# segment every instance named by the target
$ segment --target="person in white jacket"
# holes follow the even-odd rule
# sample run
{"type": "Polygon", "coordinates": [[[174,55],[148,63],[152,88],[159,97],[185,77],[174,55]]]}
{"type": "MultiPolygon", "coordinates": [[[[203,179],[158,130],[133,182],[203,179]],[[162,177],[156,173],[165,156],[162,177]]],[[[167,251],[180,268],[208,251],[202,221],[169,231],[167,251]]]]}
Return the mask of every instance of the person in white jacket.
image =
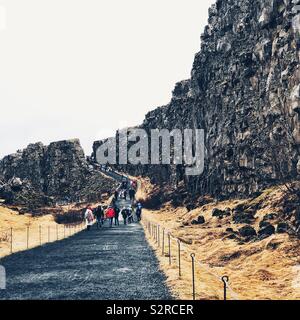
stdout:
{"type": "Polygon", "coordinates": [[[91,227],[92,226],[94,221],[94,217],[92,209],[89,205],[86,209],[84,216],[84,217],[86,221],[87,230],[89,231],[91,227]]]}

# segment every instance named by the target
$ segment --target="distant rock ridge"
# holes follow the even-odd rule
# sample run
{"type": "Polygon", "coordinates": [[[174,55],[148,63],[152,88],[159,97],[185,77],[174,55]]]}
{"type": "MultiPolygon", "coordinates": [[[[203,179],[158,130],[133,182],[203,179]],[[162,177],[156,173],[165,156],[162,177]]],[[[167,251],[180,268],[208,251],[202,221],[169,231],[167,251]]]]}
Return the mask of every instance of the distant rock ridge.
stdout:
{"type": "Polygon", "coordinates": [[[54,205],[57,203],[85,201],[90,201],[100,199],[102,194],[110,192],[114,183],[112,180],[104,176],[90,165],[85,156],[82,148],[78,139],[54,142],[47,146],[40,143],[31,144],[26,148],[3,158],[0,162],[0,179],[4,185],[1,189],[0,196],[6,199],[6,203],[17,205],[25,205],[33,207],[49,205],[54,205]]]}

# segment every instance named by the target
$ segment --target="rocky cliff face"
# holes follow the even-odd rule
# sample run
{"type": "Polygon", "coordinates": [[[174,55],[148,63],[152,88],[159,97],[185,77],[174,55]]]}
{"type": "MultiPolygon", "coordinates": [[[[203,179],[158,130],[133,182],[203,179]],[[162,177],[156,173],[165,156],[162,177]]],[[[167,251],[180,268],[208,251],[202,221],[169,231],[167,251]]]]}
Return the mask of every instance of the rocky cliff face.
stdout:
{"type": "Polygon", "coordinates": [[[1,189],[0,195],[5,198],[7,203],[17,205],[26,205],[30,207],[34,207],[48,205],[53,205],[57,203],[85,201],[91,201],[99,199],[103,193],[110,192],[113,187],[114,183],[111,179],[105,177],[90,166],[86,159],[79,140],[66,140],[68,141],[53,142],[49,146],[45,146],[41,143],[31,144],[26,149],[18,151],[16,154],[8,155],[0,161],[0,173],[1,179],[4,185],[1,189]]]}
{"type": "Polygon", "coordinates": [[[176,84],[171,102],[167,105],[156,109],[147,115],[141,127],[147,130],[158,128],[174,129],[201,128],[205,130],[206,153],[205,170],[202,176],[186,178],[183,174],[183,168],[179,166],[128,166],[122,168],[133,174],[141,174],[151,176],[154,183],[184,184],[187,193],[196,195],[210,194],[219,198],[251,195],[268,186],[297,176],[300,162],[300,67],[299,63],[300,53],[300,13],[297,9],[300,1],[296,0],[219,0],[209,9],[209,21],[201,37],[201,51],[196,54],[190,79],[176,84]]]}

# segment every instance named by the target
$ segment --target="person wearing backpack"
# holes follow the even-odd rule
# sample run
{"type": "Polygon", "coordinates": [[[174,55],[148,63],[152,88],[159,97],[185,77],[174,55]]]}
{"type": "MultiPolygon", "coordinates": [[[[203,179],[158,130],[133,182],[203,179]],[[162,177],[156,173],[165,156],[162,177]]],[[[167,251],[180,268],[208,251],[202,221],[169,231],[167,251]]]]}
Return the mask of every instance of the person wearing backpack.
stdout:
{"type": "Polygon", "coordinates": [[[86,209],[84,216],[86,222],[87,230],[88,231],[90,231],[91,227],[92,226],[94,221],[94,217],[93,212],[91,206],[88,206],[86,209]]]}

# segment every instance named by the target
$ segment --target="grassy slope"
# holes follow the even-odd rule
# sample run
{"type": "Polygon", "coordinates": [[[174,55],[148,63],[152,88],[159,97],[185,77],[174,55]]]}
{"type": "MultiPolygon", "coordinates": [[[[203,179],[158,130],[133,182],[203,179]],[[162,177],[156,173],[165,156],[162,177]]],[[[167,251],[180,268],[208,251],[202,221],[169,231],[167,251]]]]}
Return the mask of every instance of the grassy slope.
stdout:
{"type": "MultiPolygon", "coordinates": [[[[242,226],[233,223],[231,217],[220,220],[210,214],[215,207],[222,209],[229,207],[234,208],[237,204],[245,202],[236,200],[210,204],[189,212],[184,208],[173,209],[168,203],[161,211],[144,211],[144,218],[160,223],[161,227],[169,229],[175,237],[180,238],[188,249],[196,254],[197,261],[201,261],[209,271],[219,276],[228,275],[232,289],[238,294],[238,299],[300,299],[300,251],[299,240],[292,238],[286,234],[277,234],[261,241],[250,242],[245,244],[227,238],[226,228],[232,228],[236,230],[242,226]],[[200,226],[191,226],[190,222],[201,214],[205,217],[206,223],[200,226]]],[[[161,247],[156,251],[162,266],[168,277],[168,283],[176,296],[182,299],[191,299],[191,259],[188,253],[183,256],[183,276],[179,279],[177,265],[178,261],[176,256],[177,250],[176,241],[172,241],[173,263],[170,268],[168,256],[162,257],[161,247]]],[[[196,284],[197,290],[197,299],[222,299],[222,283],[213,275],[197,264],[196,270],[197,276],[196,284]]],[[[281,191],[275,188],[267,190],[258,198],[254,200],[248,200],[249,203],[255,201],[264,203],[263,208],[257,212],[254,227],[258,230],[258,225],[265,214],[276,211],[276,204],[280,201],[281,191]]],[[[148,190],[150,190],[148,183],[144,182],[148,190]]],[[[141,191],[140,194],[144,196],[145,192],[141,191]]]]}

